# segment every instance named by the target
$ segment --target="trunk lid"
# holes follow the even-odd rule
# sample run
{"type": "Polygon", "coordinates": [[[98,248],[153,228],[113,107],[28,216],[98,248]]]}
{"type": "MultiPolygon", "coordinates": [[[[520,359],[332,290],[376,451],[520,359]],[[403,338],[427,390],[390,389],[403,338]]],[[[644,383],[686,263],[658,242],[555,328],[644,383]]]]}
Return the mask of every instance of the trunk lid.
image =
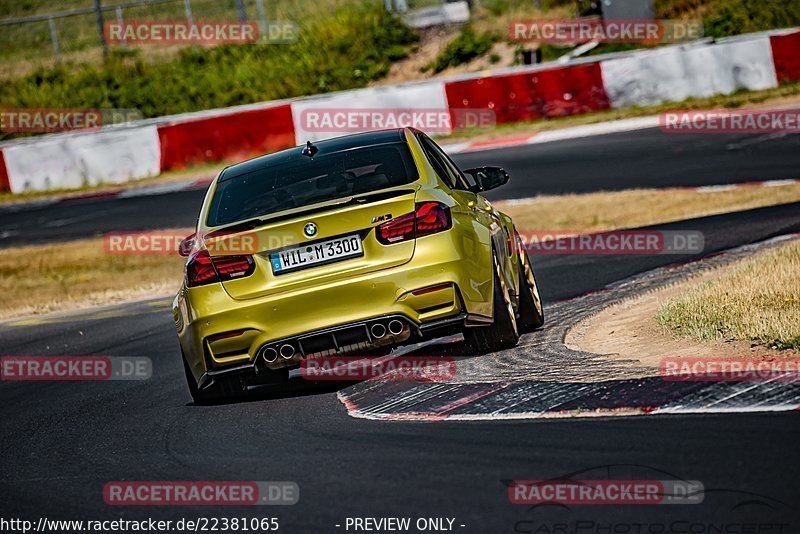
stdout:
{"type": "Polygon", "coordinates": [[[415,243],[413,239],[389,245],[382,245],[376,238],[374,228],[385,222],[414,211],[416,191],[412,185],[384,190],[280,213],[265,220],[237,224],[209,234],[204,241],[212,256],[251,254],[256,267],[252,275],[222,282],[226,291],[233,299],[242,300],[262,297],[313,285],[319,285],[354,276],[393,267],[408,262],[413,256],[415,243]]]}

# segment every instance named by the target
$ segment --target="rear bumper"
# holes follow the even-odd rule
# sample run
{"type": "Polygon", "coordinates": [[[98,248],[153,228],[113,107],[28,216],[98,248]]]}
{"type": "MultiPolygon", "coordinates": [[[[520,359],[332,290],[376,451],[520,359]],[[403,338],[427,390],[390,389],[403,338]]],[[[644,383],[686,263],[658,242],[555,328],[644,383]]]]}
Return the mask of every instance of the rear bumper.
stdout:
{"type": "MultiPolygon", "coordinates": [[[[451,231],[417,240],[414,257],[406,264],[379,271],[265,297],[238,301],[230,298],[219,284],[181,290],[176,300],[174,312],[182,349],[195,378],[236,369],[249,370],[257,363],[260,351],[270,346],[280,348],[280,342],[318,334],[331,329],[370,323],[378,318],[397,317],[408,326],[409,334],[422,335],[432,325],[463,322],[466,316],[491,317],[491,269],[483,265],[480,243],[458,242],[457,233],[451,231]]],[[[272,368],[297,364],[306,350],[295,344],[296,355],[284,361],[280,355],[272,368]]],[[[408,340],[407,336],[389,341],[400,344],[408,340]]]]}
{"type": "MultiPolygon", "coordinates": [[[[242,364],[208,369],[198,378],[198,384],[201,389],[212,383],[215,377],[238,375],[246,375],[254,377],[271,369],[276,369],[286,367],[297,367],[302,359],[311,354],[297,353],[289,358],[285,358],[279,354],[274,365],[267,361],[264,349],[273,344],[268,344],[261,347],[254,360],[242,364]]],[[[410,330],[406,329],[409,335],[404,337],[401,343],[414,339],[421,339],[431,333],[455,327],[459,328],[463,326],[467,318],[467,314],[464,311],[453,316],[444,318],[421,325],[415,325],[406,318],[399,316],[391,316],[375,318],[373,320],[335,327],[324,331],[311,332],[306,335],[315,337],[328,334],[332,331],[368,326],[375,321],[387,322],[393,320],[402,321],[410,330]]],[[[284,342],[295,343],[302,347],[302,338],[307,336],[296,336],[298,337],[282,340],[278,340],[275,344],[279,345],[284,342]]]]}

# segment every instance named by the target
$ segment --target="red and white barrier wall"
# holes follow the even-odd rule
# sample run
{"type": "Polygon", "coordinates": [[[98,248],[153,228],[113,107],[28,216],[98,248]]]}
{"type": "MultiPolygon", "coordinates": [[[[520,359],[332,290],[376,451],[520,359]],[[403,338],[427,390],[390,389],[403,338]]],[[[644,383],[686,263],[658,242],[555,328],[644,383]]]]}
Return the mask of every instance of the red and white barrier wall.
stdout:
{"type": "Polygon", "coordinates": [[[556,66],[549,64],[394,86],[368,88],[278,102],[271,102],[144,121],[138,126],[109,128],[97,132],[56,134],[6,143],[0,147],[0,189],[16,193],[34,190],[66,189],[102,183],[117,183],[144,178],[199,163],[236,160],[334,136],[341,133],[312,131],[303,115],[313,109],[447,109],[453,117],[460,110],[492,109],[498,124],[594,112],[602,109],[652,105],[689,98],[728,94],[741,89],[762,90],[800,79],[800,29],[734,37],[716,43],[702,42],[612,55],[556,66]]]}
{"type": "Polygon", "coordinates": [[[309,140],[314,141],[346,134],[351,131],[331,132],[314,131],[304,114],[313,110],[366,109],[399,110],[448,110],[448,103],[445,94],[443,81],[431,81],[395,86],[376,87],[328,94],[295,101],[291,104],[296,145],[302,144],[309,140]]]}
{"type": "Polygon", "coordinates": [[[770,37],[774,65],[777,75],[779,83],[783,83],[800,80],[800,30],[788,32],[778,35],[774,35],[770,37]]]}
{"type": "Polygon", "coordinates": [[[654,105],[670,101],[681,101],[691,97],[708,97],[718,94],[730,94],[740,89],[763,90],[778,86],[769,37],[752,39],[708,45],[663,48],[601,62],[603,84],[613,108],[654,105]]]}
{"type": "Polygon", "coordinates": [[[158,139],[160,146],[160,166],[162,170],[177,169],[195,164],[228,160],[244,159],[249,156],[271,152],[295,145],[295,135],[290,104],[267,104],[256,108],[216,114],[208,116],[179,119],[158,125],[158,139]]]}
{"type": "Polygon", "coordinates": [[[117,184],[140,178],[158,175],[161,171],[160,159],[161,153],[156,125],[122,129],[112,129],[78,135],[43,136],[3,147],[2,152],[8,189],[15,193],[34,190],[72,189],[104,183],[117,184]]]}

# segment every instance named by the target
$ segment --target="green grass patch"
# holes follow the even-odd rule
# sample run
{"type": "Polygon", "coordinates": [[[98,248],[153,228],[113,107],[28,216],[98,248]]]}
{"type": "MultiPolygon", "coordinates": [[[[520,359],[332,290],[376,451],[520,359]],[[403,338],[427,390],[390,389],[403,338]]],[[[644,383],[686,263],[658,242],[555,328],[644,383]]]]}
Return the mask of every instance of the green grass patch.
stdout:
{"type": "Polygon", "coordinates": [[[129,108],[139,109],[145,117],[150,117],[363,87],[387,73],[393,61],[404,57],[419,37],[394,17],[386,13],[381,4],[354,3],[317,17],[309,17],[300,27],[299,41],[285,45],[223,45],[209,48],[193,46],[182,49],[174,59],[158,63],[147,63],[137,50],[118,51],[102,64],[65,65],[54,68],[42,68],[28,75],[0,85],[0,108],[76,107],[129,108]]]}
{"type": "MultiPolygon", "coordinates": [[[[482,0],[481,5],[484,8],[493,16],[499,16],[512,11],[518,11],[528,9],[532,6],[533,2],[530,0],[482,0]]],[[[565,6],[574,6],[577,14],[579,2],[575,0],[539,0],[539,6],[544,13],[553,8],[565,6]]]]}
{"type": "Polygon", "coordinates": [[[800,0],[718,0],[712,3],[711,10],[704,22],[705,34],[710,37],[721,37],[800,25],[800,0]]]}
{"type": "MultiPolygon", "coordinates": [[[[800,26],[800,0],[655,0],[656,19],[703,19],[705,37],[720,38],[775,29],[800,26]]],[[[647,48],[659,46],[632,43],[602,43],[585,54],[589,56],[647,48]]],[[[575,48],[548,44],[540,45],[544,61],[552,61],[575,48]]],[[[575,14],[583,7],[585,3],[573,2],[575,14]]],[[[512,0],[498,0],[501,5],[512,0]]]]}
{"type": "Polygon", "coordinates": [[[459,33],[439,54],[424,70],[431,70],[435,73],[441,72],[449,67],[453,67],[461,65],[481,56],[490,50],[495,42],[499,40],[498,36],[490,32],[477,33],[471,25],[466,25],[459,33]]]}

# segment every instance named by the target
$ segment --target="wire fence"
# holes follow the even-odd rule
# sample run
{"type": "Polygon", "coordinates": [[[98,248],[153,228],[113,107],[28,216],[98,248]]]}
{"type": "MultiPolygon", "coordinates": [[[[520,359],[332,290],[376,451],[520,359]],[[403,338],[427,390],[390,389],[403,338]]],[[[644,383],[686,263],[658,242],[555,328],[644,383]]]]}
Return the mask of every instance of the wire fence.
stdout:
{"type": "MultiPolygon", "coordinates": [[[[263,26],[269,21],[299,21],[310,16],[325,16],[331,8],[354,0],[132,0],[117,2],[94,0],[47,0],[38,3],[47,7],[49,3],[60,9],[18,16],[20,9],[13,1],[0,6],[0,63],[74,60],[84,61],[101,58],[108,50],[121,45],[110,45],[104,41],[101,30],[104,23],[149,20],[192,21],[257,21],[263,26]]],[[[374,0],[392,11],[404,11],[411,8],[441,4],[446,0],[374,0]]]]}

